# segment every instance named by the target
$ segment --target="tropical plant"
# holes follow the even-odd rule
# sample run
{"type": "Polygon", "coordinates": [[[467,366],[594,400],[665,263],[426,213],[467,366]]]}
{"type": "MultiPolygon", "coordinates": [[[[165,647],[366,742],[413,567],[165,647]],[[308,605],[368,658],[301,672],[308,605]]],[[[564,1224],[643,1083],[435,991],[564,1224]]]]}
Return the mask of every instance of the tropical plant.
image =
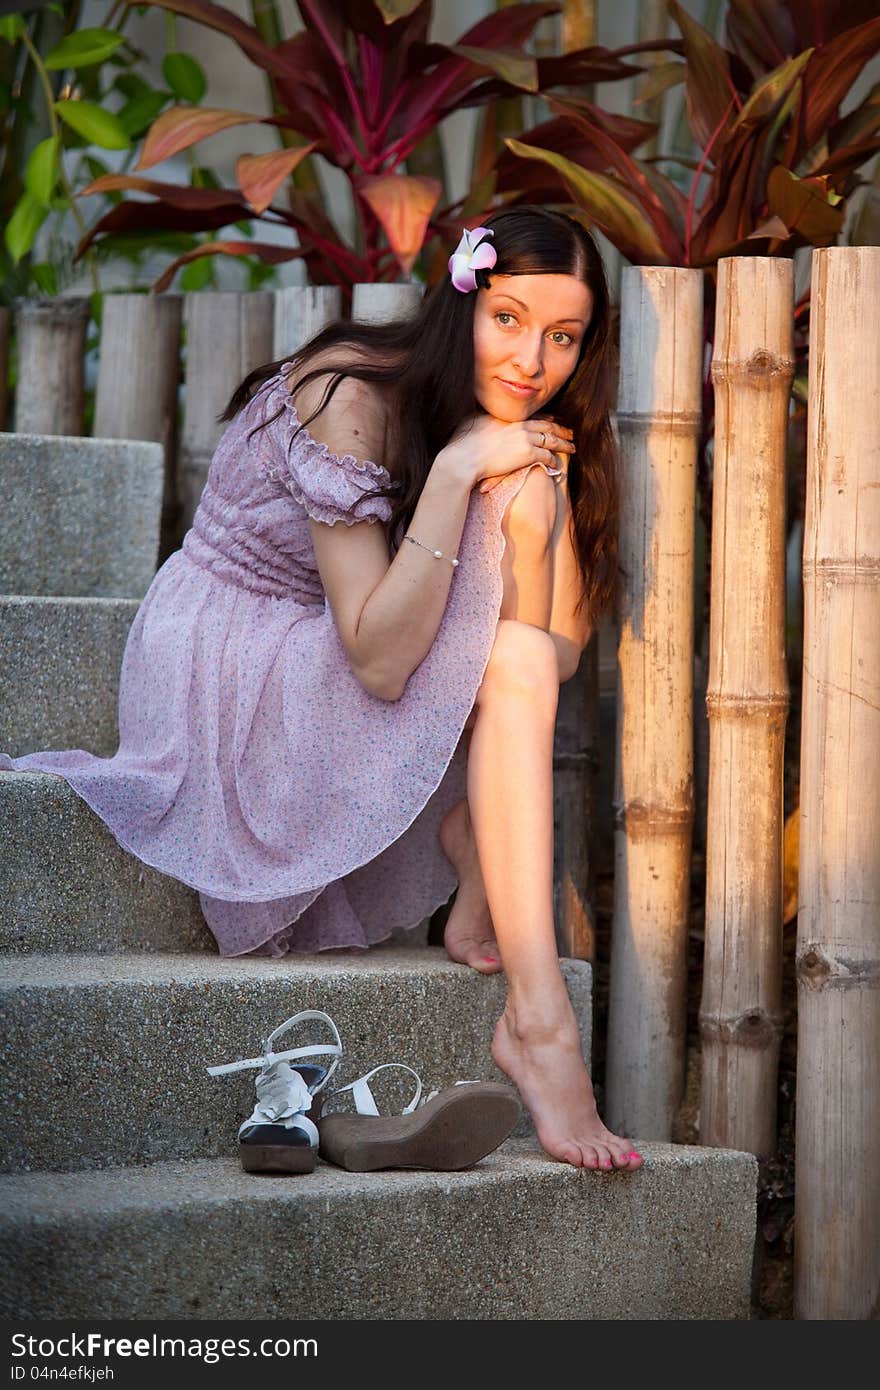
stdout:
{"type": "MultiPolygon", "coordinates": [[[[817,0],[808,7],[795,0],[730,0],[723,44],[686,12],[678,0],[666,0],[681,35],[614,50],[615,59],[662,49],[676,55],[646,78],[642,97],[683,84],[695,159],[658,154],[641,160],[608,124],[607,114],[572,92],[545,98],[554,116],[521,139],[508,139],[497,169],[497,194],[525,201],[566,204],[601,231],[632,263],[689,266],[707,270],[703,334],[710,349],[714,338],[715,270],[719,257],[734,255],[792,255],[798,247],[833,245],[841,235],[848,201],[866,181],[858,172],[880,148],[880,84],[875,84],[855,110],[842,117],[840,109],[865,63],[880,50],[880,25],[875,0],[817,0]],[[577,137],[590,148],[590,159],[573,159],[570,148],[577,137]]],[[[791,492],[795,522],[801,514],[809,322],[809,289],[795,305],[795,415],[792,421],[791,492]]],[[[712,491],[708,452],[714,429],[714,398],[707,351],[697,476],[704,533],[710,535],[712,491]]],[[[707,562],[704,594],[708,611],[709,569],[707,562]]],[[[868,218],[861,219],[861,234],[870,235],[868,218]]]]}
{"type": "MultiPolygon", "coordinates": [[[[97,222],[80,246],[80,255],[108,235],[141,234],[156,228],[217,231],[243,217],[295,230],[300,247],[213,239],[172,262],[153,288],[167,289],[179,267],[202,257],[256,255],[271,265],[302,257],[312,284],[339,284],[348,300],[352,284],[408,276],[424,247],[427,280],[464,224],[485,212],[495,192],[495,168],[487,168],[464,200],[449,202],[437,129],[444,117],[465,107],[485,107],[514,95],[563,92],[590,82],[616,80],[642,71],[598,46],[540,60],[523,49],[539,20],[561,8],[559,3],[513,4],[483,18],[450,46],[426,40],[433,0],[297,0],[304,29],[292,37],[270,44],[254,26],[209,0],[150,0],[154,4],[227,35],[268,77],[272,95],[271,116],[180,104],[163,113],[150,127],[136,169],[144,171],[222,130],[250,124],[271,125],[281,132],[282,147],[265,155],[243,154],[236,165],[236,188],[198,189],[180,187],[135,173],[100,177],[81,192],[141,192],[155,201],[124,201],[97,222]],[[356,246],[348,247],[314,186],[297,179],[306,161],[317,154],[342,171],[350,182],[356,217],[356,246]],[[287,207],[272,202],[285,186],[287,207]]],[[[646,125],[607,118],[623,144],[646,125]]],[[[572,151],[585,153],[577,136],[572,151]]]]}
{"type": "Polygon", "coordinates": [[[614,50],[616,58],[663,48],[681,57],[653,70],[642,97],[684,83],[687,114],[699,158],[675,161],[663,154],[639,161],[608,126],[606,114],[574,94],[546,99],[556,118],[534,129],[528,139],[506,141],[511,156],[499,164],[498,192],[516,186],[528,201],[555,201],[567,196],[583,209],[631,262],[712,268],[721,256],[736,254],[791,254],[798,246],[834,244],[842,228],[846,201],[862,182],[856,171],[880,149],[880,84],[875,85],[858,108],[842,118],[839,110],[864,64],[880,50],[880,23],[874,0],[818,0],[808,7],[793,0],[730,0],[726,23],[726,47],[686,12],[678,0],[666,0],[682,36],[614,50]],[[589,163],[575,161],[569,152],[574,130],[594,148],[589,163]],[[659,169],[668,162],[693,171],[689,189],[659,169]],[[544,166],[527,175],[512,156],[544,166]]]}
{"type": "MultiPolygon", "coordinates": [[[[0,218],[3,224],[3,298],[8,302],[21,295],[57,295],[76,275],[74,250],[88,233],[76,193],[86,182],[109,174],[105,151],[121,152],[124,172],[134,157],[137,143],[163,109],[184,99],[194,108],[206,91],[206,78],[197,60],[176,48],[175,17],[169,14],[168,47],[162,65],[163,86],[153,87],[142,74],[145,55],[122,32],[133,8],[113,4],[103,27],[76,29],[81,5],[51,3],[38,12],[9,14],[0,18],[0,100],[5,116],[0,132],[0,218]],[[68,231],[71,216],[78,230],[73,240],[68,231]],[[35,259],[38,234],[43,258],[35,259]],[[122,10],[114,22],[113,9],[122,10]]],[[[159,229],[150,237],[109,238],[84,250],[94,291],[100,291],[98,256],[122,255],[138,266],[160,246],[180,255],[198,244],[191,231],[159,229]]],[[[183,288],[196,289],[212,276],[210,261],[186,271],[183,288]]],[[[192,162],[190,178],[197,187],[218,186],[215,173],[192,162]]],[[[99,195],[101,208],[113,208],[122,195],[109,189],[99,195]]],[[[253,263],[250,282],[259,284],[268,272],[261,263],[253,263]]]]}

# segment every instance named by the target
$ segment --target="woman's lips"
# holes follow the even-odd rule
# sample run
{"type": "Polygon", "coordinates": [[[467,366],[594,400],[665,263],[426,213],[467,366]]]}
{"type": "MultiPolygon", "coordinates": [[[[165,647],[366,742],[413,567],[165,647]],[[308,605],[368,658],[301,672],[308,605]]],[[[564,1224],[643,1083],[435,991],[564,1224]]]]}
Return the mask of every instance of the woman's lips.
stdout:
{"type": "Polygon", "coordinates": [[[499,382],[507,387],[513,394],[523,398],[529,397],[534,394],[537,388],[529,387],[522,387],[498,377],[499,382]]]}

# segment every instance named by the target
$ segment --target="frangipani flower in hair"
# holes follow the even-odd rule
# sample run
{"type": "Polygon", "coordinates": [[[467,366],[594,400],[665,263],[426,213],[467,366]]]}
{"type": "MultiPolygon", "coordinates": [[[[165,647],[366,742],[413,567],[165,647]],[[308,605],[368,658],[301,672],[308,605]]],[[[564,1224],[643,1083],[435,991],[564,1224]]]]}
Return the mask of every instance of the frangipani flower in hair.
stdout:
{"type": "Polygon", "coordinates": [[[477,289],[476,271],[481,270],[488,270],[496,264],[497,254],[493,245],[485,241],[479,244],[482,237],[494,236],[494,230],[486,227],[477,227],[471,230],[463,229],[462,237],[455,251],[448,260],[448,268],[453,284],[457,290],[466,293],[477,289]]]}

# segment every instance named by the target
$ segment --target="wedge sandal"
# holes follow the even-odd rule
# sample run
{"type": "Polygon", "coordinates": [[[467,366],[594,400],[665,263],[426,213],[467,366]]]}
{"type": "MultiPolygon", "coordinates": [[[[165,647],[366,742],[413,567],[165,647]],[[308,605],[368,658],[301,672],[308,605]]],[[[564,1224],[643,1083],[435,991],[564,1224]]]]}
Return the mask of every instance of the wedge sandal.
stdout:
{"type": "Polygon", "coordinates": [[[306,1112],[312,1109],[314,1097],[327,1085],[342,1057],[341,1038],[333,1020],[322,1011],[306,1010],[288,1019],[269,1035],[260,1057],[207,1067],[208,1073],[216,1076],[251,1068],[259,1069],[255,1082],[257,1102],[251,1116],[238,1128],[239,1151],[243,1171],[256,1174],[303,1174],[314,1172],[318,1151],[318,1129],[306,1112]],[[295,1025],[311,1020],[327,1023],[336,1041],[331,1044],[318,1044],[275,1052],[272,1045],[280,1035],[295,1025]],[[306,1057],[334,1057],[329,1067],[310,1063],[290,1064],[306,1057]]]}
{"type": "Polygon", "coordinates": [[[415,1071],[402,1063],[388,1063],[375,1068],[352,1083],[325,1094],[325,1102],[351,1091],[356,1114],[323,1111],[318,1119],[320,1157],[349,1171],[364,1172],[385,1169],[419,1169],[453,1171],[468,1168],[496,1149],[510,1135],[522,1112],[517,1094],[508,1086],[490,1082],[460,1081],[421,1100],[422,1082],[415,1071]],[[381,1116],[368,1082],[385,1068],[401,1068],[416,1078],[416,1093],[399,1115],[381,1116]]]}

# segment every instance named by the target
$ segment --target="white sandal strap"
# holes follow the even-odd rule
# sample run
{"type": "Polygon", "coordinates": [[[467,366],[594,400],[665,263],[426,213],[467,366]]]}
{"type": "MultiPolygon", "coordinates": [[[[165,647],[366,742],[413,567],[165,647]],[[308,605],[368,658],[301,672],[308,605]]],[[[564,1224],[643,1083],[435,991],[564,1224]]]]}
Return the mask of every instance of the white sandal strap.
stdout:
{"type": "Polygon", "coordinates": [[[416,1090],[413,1097],[400,1113],[405,1114],[412,1113],[418,1105],[422,1091],[422,1081],[413,1069],[405,1064],[393,1062],[378,1066],[348,1085],[336,1089],[330,1094],[337,1095],[351,1090],[357,1114],[378,1116],[380,1112],[368,1083],[371,1078],[384,1069],[399,1068],[408,1072],[416,1079],[416,1090]]]}
{"type": "Polygon", "coordinates": [[[288,1019],[272,1032],[263,1045],[263,1056],[207,1067],[208,1074],[219,1075],[246,1069],[268,1069],[274,1062],[300,1060],[307,1057],[331,1056],[335,1058],[322,1079],[310,1092],[313,1096],[325,1088],[341,1060],[343,1050],[339,1033],[333,1020],[325,1013],[315,1010],[305,1010],[288,1019]],[[272,1050],[273,1041],[289,1028],[305,1020],[318,1020],[326,1023],[332,1031],[336,1040],[335,1044],[313,1045],[276,1052],[272,1050]]]}
{"type": "Polygon", "coordinates": [[[277,1125],[289,1130],[299,1130],[306,1135],[312,1148],[318,1148],[319,1134],[314,1122],[305,1114],[311,1107],[313,1096],[326,1086],[342,1057],[341,1038],[333,1020],[322,1011],[306,1010],[288,1019],[272,1032],[263,1045],[263,1054],[259,1057],[206,1067],[209,1074],[220,1075],[247,1069],[259,1069],[255,1082],[257,1102],[251,1115],[239,1128],[238,1135],[240,1140],[256,1127],[264,1125],[277,1125]],[[334,1044],[310,1045],[275,1053],[271,1044],[287,1029],[307,1020],[318,1020],[329,1025],[336,1040],[334,1044]],[[290,1062],[304,1058],[317,1056],[335,1058],[317,1085],[310,1086],[290,1062]]]}

